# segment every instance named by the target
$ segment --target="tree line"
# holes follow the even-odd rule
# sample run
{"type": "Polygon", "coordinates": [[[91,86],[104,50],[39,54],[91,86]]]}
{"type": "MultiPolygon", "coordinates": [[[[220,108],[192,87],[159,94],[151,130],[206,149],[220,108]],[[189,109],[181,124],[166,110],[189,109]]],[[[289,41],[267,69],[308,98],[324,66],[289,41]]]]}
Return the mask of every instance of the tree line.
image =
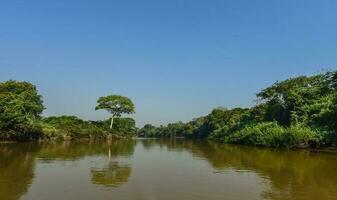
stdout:
{"type": "Polygon", "coordinates": [[[297,148],[313,148],[323,146],[333,146],[337,145],[337,71],[328,71],[330,72],[316,74],[311,76],[301,76],[277,82],[257,93],[257,104],[250,108],[235,108],[231,109],[221,108],[214,109],[211,113],[206,116],[196,118],[189,122],[185,123],[181,122],[171,123],[166,126],[156,127],[148,123],[142,128],[138,130],[138,136],[143,137],[177,137],[200,138],[206,138],[227,143],[241,144],[257,146],[297,148]]]}
{"type": "Polygon", "coordinates": [[[132,136],[136,134],[135,120],[131,118],[123,118],[121,114],[129,114],[134,113],[135,107],[132,101],[126,97],[118,95],[111,95],[104,97],[100,97],[97,102],[96,110],[103,109],[111,113],[112,117],[110,119],[99,121],[89,121],[83,120],[75,116],[61,116],[43,117],[41,114],[45,108],[43,104],[42,96],[38,92],[37,87],[28,82],[22,82],[11,80],[0,83],[0,140],[4,141],[13,140],[17,141],[24,140],[51,139],[95,138],[104,138],[112,134],[119,136],[132,136]]]}

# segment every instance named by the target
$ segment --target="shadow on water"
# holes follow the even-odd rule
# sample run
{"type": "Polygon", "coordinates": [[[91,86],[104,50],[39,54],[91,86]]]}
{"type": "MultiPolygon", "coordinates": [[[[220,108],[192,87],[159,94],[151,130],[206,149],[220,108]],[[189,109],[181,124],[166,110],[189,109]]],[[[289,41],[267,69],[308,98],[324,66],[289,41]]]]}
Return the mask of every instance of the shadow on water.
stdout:
{"type": "Polygon", "coordinates": [[[238,172],[247,171],[253,172],[269,182],[270,188],[266,189],[262,196],[267,199],[337,199],[337,154],[318,153],[307,151],[279,150],[233,145],[228,145],[209,141],[197,140],[187,140],[179,139],[163,140],[159,139],[157,140],[142,140],[143,148],[148,150],[154,147],[165,148],[169,151],[176,151],[181,152],[185,151],[189,152],[195,157],[199,159],[205,160],[219,173],[225,173],[229,170],[233,170],[238,172]]]}

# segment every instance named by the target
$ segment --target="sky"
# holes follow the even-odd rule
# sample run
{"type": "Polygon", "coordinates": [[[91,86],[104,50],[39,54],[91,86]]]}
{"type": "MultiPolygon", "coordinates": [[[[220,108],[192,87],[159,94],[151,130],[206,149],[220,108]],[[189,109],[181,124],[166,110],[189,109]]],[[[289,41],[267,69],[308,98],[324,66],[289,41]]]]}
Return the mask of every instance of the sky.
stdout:
{"type": "Polygon", "coordinates": [[[88,120],[98,120],[108,118],[108,112],[94,110],[98,97],[113,94],[118,94],[130,97],[137,107],[135,117],[138,126],[150,123],[157,125],[180,121],[188,121],[194,118],[208,114],[214,107],[249,107],[255,104],[255,93],[277,81],[300,75],[310,75],[328,70],[337,70],[337,0],[284,0],[280,1],[260,0],[141,0],[39,0],[0,0],[0,82],[12,79],[31,82],[36,85],[43,98],[46,109],[43,115],[75,115],[88,120]]]}

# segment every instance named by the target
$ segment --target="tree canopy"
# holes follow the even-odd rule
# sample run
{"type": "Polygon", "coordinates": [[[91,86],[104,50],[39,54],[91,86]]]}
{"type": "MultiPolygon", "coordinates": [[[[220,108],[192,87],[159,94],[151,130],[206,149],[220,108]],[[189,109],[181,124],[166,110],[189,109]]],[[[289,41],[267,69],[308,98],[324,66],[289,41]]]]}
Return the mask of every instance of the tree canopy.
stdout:
{"type": "Polygon", "coordinates": [[[95,110],[98,110],[102,109],[106,110],[112,114],[110,126],[110,129],[114,128],[113,127],[113,122],[115,117],[119,117],[123,114],[131,114],[135,112],[135,107],[132,101],[127,97],[126,97],[119,95],[110,95],[108,96],[100,97],[97,102],[97,106],[96,106],[95,110]]]}
{"type": "Polygon", "coordinates": [[[36,87],[30,83],[26,82],[20,82],[11,80],[6,82],[0,83],[0,129],[2,133],[2,138],[9,138],[30,137],[32,133],[37,131],[37,120],[39,119],[40,115],[44,109],[42,98],[42,96],[38,94],[36,87]]]}
{"type": "Polygon", "coordinates": [[[126,97],[119,95],[110,95],[108,96],[100,97],[97,102],[97,105],[95,109],[98,110],[102,109],[106,110],[111,113],[114,117],[119,117],[123,114],[131,114],[135,112],[135,107],[132,101],[127,97],[126,97]]]}

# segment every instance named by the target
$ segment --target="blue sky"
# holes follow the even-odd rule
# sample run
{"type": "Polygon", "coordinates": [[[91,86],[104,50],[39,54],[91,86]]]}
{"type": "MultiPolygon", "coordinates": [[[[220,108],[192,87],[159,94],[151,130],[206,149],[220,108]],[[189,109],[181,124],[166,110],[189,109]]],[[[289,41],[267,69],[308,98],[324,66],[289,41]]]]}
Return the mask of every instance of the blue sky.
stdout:
{"type": "Polygon", "coordinates": [[[296,0],[270,1],[238,0],[234,1],[218,0],[144,0],[140,1],[88,0],[26,1],[10,0],[2,0],[0,8],[0,81],[12,79],[29,81],[37,85],[40,92],[43,96],[46,108],[44,115],[76,115],[85,119],[103,119],[108,117],[107,113],[94,111],[97,97],[110,94],[120,94],[131,97],[136,105],[137,111],[135,116],[138,127],[150,122],[157,125],[180,120],[185,121],[209,113],[212,108],[220,106],[231,107],[241,106],[246,107],[254,105],[255,93],[276,81],[302,74],[308,75],[326,70],[337,70],[337,0],[296,0]]]}

